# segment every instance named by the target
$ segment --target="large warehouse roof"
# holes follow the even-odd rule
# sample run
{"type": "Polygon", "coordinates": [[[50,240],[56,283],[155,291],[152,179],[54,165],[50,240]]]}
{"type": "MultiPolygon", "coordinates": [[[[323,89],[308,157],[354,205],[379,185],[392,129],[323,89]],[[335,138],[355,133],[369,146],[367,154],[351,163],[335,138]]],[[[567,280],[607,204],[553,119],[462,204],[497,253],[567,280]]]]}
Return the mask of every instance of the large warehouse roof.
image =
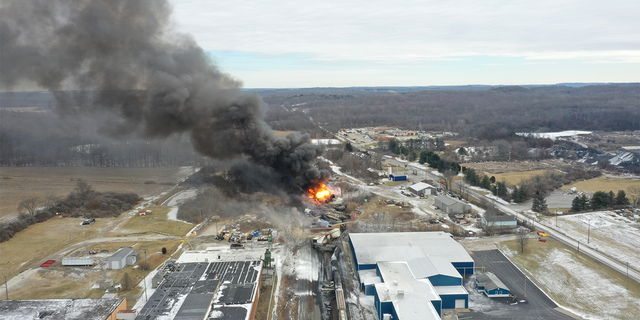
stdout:
{"type": "Polygon", "coordinates": [[[65,320],[108,319],[125,300],[122,298],[114,299],[52,299],[30,300],[6,300],[0,301],[0,317],[4,320],[43,319],[52,320],[65,320]]]}
{"type": "Polygon", "coordinates": [[[406,261],[412,258],[417,258],[426,256],[443,258],[450,262],[473,262],[473,260],[464,248],[453,239],[450,234],[443,232],[400,232],[396,233],[350,233],[350,239],[353,245],[357,261],[359,265],[363,265],[368,264],[373,265],[380,261],[406,261]]]}

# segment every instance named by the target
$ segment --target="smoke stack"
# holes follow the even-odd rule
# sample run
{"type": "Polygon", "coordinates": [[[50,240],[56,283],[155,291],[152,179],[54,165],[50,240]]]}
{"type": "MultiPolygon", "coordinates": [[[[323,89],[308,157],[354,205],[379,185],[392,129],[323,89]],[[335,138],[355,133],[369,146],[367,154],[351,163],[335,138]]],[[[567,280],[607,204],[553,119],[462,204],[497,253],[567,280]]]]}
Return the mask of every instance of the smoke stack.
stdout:
{"type": "Polygon", "coordinates": [[[326,181],[330,173],[314,167],[315,158],[323,153],[323,147],[311,144],[309,135],[294,133],[278,139],[264,120],[264,104],[258,96],[241,92],[241,82],[217,69],[205,53],[190,36],[178,33],[169,28],[171,8],[166,0],[137,0],[123,1],[101,0],[3,0],[0,12],[3,18],[0,24],[0,85],[3,90],[10,90],[23,83],[32,83],[53,92],[56,98],[58,112],[86,112],[95,115],[107,112],[111,115],[100,130],[114,136],[136,135],[147,138],[165,138],[174,134],[188,133],[197,152],[214,159],[231,160],[246,156],[253,164],[265,169],[273,182],[299,192],[326,181]],[[62,92],[67,89],[78,90],[62,92]]]}

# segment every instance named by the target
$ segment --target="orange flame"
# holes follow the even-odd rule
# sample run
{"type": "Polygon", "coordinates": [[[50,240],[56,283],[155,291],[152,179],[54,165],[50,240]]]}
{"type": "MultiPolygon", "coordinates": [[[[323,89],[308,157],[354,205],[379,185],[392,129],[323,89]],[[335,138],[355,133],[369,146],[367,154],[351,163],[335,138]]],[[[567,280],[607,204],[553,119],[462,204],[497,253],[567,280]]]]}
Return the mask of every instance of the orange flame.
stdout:
{"type": "Polygon", "coordinates": [[[328,189],[327,190],[324,184],[318,189],[320,190],[316,191],[312,190],[314,189],[309,189],[310,194],[309,197],[310,198],[314,198],[319,201],[323,201],[327,199],[330,195],[330,193],[328,189]]]}

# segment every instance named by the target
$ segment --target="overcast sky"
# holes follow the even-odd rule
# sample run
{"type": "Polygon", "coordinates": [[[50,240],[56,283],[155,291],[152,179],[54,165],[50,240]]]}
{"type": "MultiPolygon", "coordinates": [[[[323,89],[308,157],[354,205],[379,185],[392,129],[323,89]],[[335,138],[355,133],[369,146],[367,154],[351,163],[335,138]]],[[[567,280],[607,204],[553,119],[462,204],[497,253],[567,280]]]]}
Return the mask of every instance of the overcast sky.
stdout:
{"type": "Polygon", "coordinates": [[[278,0],[250,1],[173,0],[175,25],[181,31],[192,34],[201,47],[208,51],[221,69],[242,80],[246,88],[284,88],[309,87],[462,85],[467,84],[509,85],[522,84],[551,84],[565,82],[640,82],[640,0],[483,0],[420,0],[397,1],[355,0],[294,1],[278,0]]]}

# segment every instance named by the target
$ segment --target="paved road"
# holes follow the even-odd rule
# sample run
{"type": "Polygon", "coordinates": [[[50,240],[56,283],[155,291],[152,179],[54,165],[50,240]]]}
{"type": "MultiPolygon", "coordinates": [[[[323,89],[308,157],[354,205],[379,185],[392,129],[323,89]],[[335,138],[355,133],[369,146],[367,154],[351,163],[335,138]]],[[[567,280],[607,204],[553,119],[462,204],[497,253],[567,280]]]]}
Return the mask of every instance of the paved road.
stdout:
{"type": "MultiPolygon", "coordinates": [[[[510,319],[535,320],[540,319],[571,320],[575,318],[555,310],[558,306],[541,291],[537,286],[527,279],[526,282],[526,302],[521,302],[516,304],[512,304],[513,299],[507,298],[490,299],[476,292],[470,292],[470,306],[473,312],[467,313],[459,314],[459,319],[510,319]]],[[[486,251],[475,251],[471,255],[477,267],[485,267],[485,271],[490,271],[496,274],[501,281],[510,289],[511,293],[517,296],[517,301],[525,300],[525,275],[518,269],[498,250],[488,250],[486,251]]],[[[475,281],[473,277],[471,280],[475,281]]]]}

